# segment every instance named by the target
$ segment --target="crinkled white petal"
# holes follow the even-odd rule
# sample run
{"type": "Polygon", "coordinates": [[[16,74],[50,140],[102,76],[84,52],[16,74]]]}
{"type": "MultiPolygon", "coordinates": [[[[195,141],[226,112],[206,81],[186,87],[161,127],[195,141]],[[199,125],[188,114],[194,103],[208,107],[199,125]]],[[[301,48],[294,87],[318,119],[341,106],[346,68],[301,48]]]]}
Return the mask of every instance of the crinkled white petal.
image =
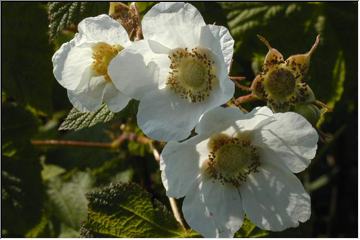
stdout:
{"type": "Polygon", "coordinates": [[[185,219],[192,229],[196,230],[202,235],[209,238],[220,237],[226,238],[233,237],[235,232],[240,228],[243,222],[244,214],[240,195],[236,188],[235,188],[230,185],[224,185],[216,181],[199,177],[187,193],[184,200],[182,208],[185,219]]]}
{"type": "Polygon", "coordinates": [[[210,135],[217,132],[220,132],[228,128],[229,126],[234,125],[234,122],[244,117],[244,113],[241,112],[238,108],[230,107],[225,108],[221,107],[217,107],[217,108],[211,110],[202,115],[200,121],[197,125],[195,129],[196,133],[204,135],[210,135]]]}
{"type": "Polygon", "coordinates": [[[132,99],[130,98],[121,92],[117,90],[113,84],[111,83],[107,83],[105,86],[104,91],[103,102],[105,102],[108,107],[110,111],[114,112],[118,112],[120,111],[127,106],[128,102],[132,99]]]}
{"type": "Polygon", "coordinates": [[[187,192],[200,173],[200,166],[208,157],[207,142],[209,141],[203,137],[197,136],[181,143],[175,142],[168,142],[165,146],[161,154],[160,161],[160,166],[162,181],[166,191],[167,196],[178,198],[183,197],[187,192]]]}
{"type": "Polygon", "coordinates": [[[161,2],[152,7],[144,16],[142,22],[142,27],[144,38],[154,40],[171,49],[182,47],[183,48],[187,47],[191,49],[198,46],[200,37],[201,27],[206,25],[199,11],[195,7],[188,3],[176,2],[161,2]]]}
{"type": "Polygon", "coordinates": [[[291,227],[297,227],[300,222],[305,222],[310,218],[311,212],[311,204],[310,197],[305,191],[300,180],[287,169],[267,163],[262,163],[257,172],[249,175],[247,181],[240,188],[241,195],[243,202],[243,208],[250,221],[262,229],[274,231],[281,231],[291,227]]]}
{"type": "Polygon", "coordinates": [[[90,84],[92,85],[89,84],[87,89],[80,92],[68,90],[67,92],[70,101],[77,110],[84,112],[92,112],[97,110],[101,107],[104,92],[104,88],[106,84],[106,83],[105,79],[101,76],[102,77],[93,77],[88,81],[92,83],[90,84]]]}
{"type": "Polygon", "coordinates": [[[245,131],[249,130],[249,131],[262,126],[263,125],[275,120],[272,118],[273,112],[267,107],[255,107],[251,112],[244,115],[242,119],[236,121],[236,125],[237,125],[240,131],[245,131]]]}
{"type": "Polygon", "coordinates": [[[210,49],[216,53],[218,55],[223,57],[226,65],[227,70],[229,71],[230,69],[232,59],[234,50],[234,41],[229,31],[226,27],[222,26],[212,25],[209,25],[202,27],[201,38],[201,46],[206,47],[210,49]],[[212,36],[209,35],[211,34],[212,36]]]}
{"type": "Polygon", "coordinates": [[[307,120],[299,114],[291,112],[285,113],[277,113],[273,115],[274,121],[272,121],[255,131],[254,144],[258,145],[262,149],[265,160],[277,163],[285,164],[292,172],[297,173],[303,171],[310,163],[315,156],[317,148],[318,136],[317,132],[307,120]]]}
{"type": "Polygon", "coordinates": [[[78,24],[78,28],[79,34],[83,37],[88,41],[93,42],[104,42],[108,44],[119,44],[123,47],[128,47],[131,43],[127,33],[123,26],[108,15],[103,14],[95,17],[88,17],[83,20],[78,24]]]}
{"type": "Polygon", "coordinates": [[[131,46],[121,51],[110,63],[108,68],[108,72],[116,88],[134,99],[140,99],[147,93],[159,88],[159,86],[164,84],[159,77],[159,69],[169,69],[170,63],[167,54],[157,54],[153,52],[148,43],[148,41],[142,40],[136,42],[131,46]]]}
{"type": "Polygon", "coordinates": [[[62,79],[62,74],[64,67],[65,61],[71,49],[76,45],[78,38],[78,34],[75,34],[74,38],[70,41],[63,44],[61,46],[54,54],[52,58],[53,66],[53,73],[56,79],[62,86],[66,88],[71,87],[69,88],[75,89],[75,88],[77,84],[76,82],[64,82],[62,79]]]}
{"type": "Polygon", "coordinates": [[[60,49],[55,53],[52,59],[53,63],[54,69],[53,68],[54,75],[58,82],[65,88],[69,90],[74,90],[78,88],[85,73],[93,61],[92,56],[92,45],[88,43],[84,43],[75,47],[76,40],[75,38],[67,43],[62,45],[60,49]]]}

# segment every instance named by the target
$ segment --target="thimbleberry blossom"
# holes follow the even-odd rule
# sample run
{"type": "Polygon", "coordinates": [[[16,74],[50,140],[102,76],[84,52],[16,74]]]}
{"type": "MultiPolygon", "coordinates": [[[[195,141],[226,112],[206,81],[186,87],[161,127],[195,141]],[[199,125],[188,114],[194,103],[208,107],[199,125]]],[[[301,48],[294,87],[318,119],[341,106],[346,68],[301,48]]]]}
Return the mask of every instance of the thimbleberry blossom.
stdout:
{"type": "Polygon", "coordinates": [[[192,4],[178,2],[174,3],[163,2],[156,5],[147,12],[143,18],[142,25],[144,40],[138,41],[115,57],[109,66],[109,74],[115,85],[119,90],[140,101],[137,117],[138,126],[149,136],[157,140],[182,140],[189,136],[191,131],[198,122],[202,114],[230,100],[234,93],[234,83],[229,79],[228,75],[232,58],[234,42],[229,32],[225,27],[213,25],[206,25],[199,11],[192,4]]]}
{"type": "Polygon", "coordinates": [[[117,112],[123,109],[131,99],[115,88],[111,79],[108,73],[108,66],[112,59],[121,51],[125,48],[131,45],[127,32],[118,22],[106,15],[98,15],[100,16],[86,18],[79,23],[78,28],[78,32],[71,41],[63,44],[57,51],[52,58],[53,64],[53,72],[56,79],[67,91],[70,102],[80,111],[95,111],[99,109],[102,103],[105,103],[111,111],[117,112]]]}
{"type": "Polygon", "coordinates": [[[185,219],[191,228],[199,232],[205,237],[233,237],[234,233],[242,226],[245,213],[252,223],[265,230],[280,231],[290,227],[295,227],[309,219],[311,212],[310,196],[306,192],[298,178],[293,174],[303,171],[310,163],[316,152],[318,137],[316,130],[301,115],[291,112],[274,114],[268,107],[257,108],[245,115],[238,108],[223,108],[219,107],[204,114],[195,130],[197,135],[183,142],[170,142],[166,145],[161,154],[160,168],[162,172],[162,181],[168,196],[178,198],[185,197],[182,208],[185,219]]]}

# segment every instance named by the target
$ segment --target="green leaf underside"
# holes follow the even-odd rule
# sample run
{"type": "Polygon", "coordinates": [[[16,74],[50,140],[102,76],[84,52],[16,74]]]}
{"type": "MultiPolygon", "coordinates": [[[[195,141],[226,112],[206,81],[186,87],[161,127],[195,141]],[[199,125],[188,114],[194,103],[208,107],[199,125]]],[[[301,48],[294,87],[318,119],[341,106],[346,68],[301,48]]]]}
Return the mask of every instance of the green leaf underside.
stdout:
{"type": "Polygon", "coordinates": [[[107,122],[115,118],[115,113],[111,112],[105,104],[103,104],[97,111],[93,112],[81,112],[79,111],[75,108],[72,109],[62,124],[60,125],[59,130],[79,130],[86,127],[90,127],[93,126],[98,123],[103,122],[107,122]]]}
{"type": "Polygon", "coordinates": [[[56,214],[56,217],[68,227],[77,231],[80,229],[80,224],[85,220],[87,215],[86,210],[87,200],[84,194],[89,191],[93,185],[93,180],[89,174],[85,172],[79,172],[72,177],[71,181],[67,182],[62,182],[59,177],[54,177],[49,183],[47,192],[50,199],[51,204],[52,208],[56,214]]]}
{"type": "Polygon", "coordinates": [[[108,122],[112,120],[119,119],[127,119],[131,116],[135,116],[137,109],[138,101],[134,100],[131,100],[126,107],[117,113],[111,112],[104,103],[97,111],[93,112],[81,112],[74,108],[70,111],[64,122],[60,125],[59,130],[79,130],[85,128],[91,127],[99,123],[103,123],[108,122]]]}
{"type": "Polygon", "coordinates": [[[180,237],[185,235],[169,211],[158,200],[153,200],[151,195],[143,190],[141,187],[133,183],[125,184],[114,184],[99,191],[93,192],[87,195],[89,201],[88,210],[88,220],[82,227],[82,236],[100,236],[123,237],[180,237]]]}

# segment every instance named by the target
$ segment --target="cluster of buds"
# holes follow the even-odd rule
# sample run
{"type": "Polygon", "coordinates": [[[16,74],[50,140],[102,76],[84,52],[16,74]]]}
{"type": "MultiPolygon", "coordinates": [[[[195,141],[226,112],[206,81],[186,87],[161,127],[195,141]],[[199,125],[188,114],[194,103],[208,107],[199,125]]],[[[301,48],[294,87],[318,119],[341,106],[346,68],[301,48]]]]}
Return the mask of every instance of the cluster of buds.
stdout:
{"type": "Polygon", "coordinates": [[[304,115],[307,119],[315,125],[320,116],[321,109],[329,109],[326,105],[317,100],[312,90],[305,81],[305,77],[308,71],[310,63],[310,58],[319,44],[320,36],[318,35],[315,42],[311,48],[307,53],[293,55],[285,60],[282,54],[277,49],[273,48],[267,40],[258,34],[258,38],[268,47],[268,52],[265,58],[262,70],[254,79],[249,90],[252,92],[248,95],[237,98],[235,103],[239,105],[250,100],[259,99],[265,101],[270,108],[275,112],[281,112],[294,111],[304,115]]]}

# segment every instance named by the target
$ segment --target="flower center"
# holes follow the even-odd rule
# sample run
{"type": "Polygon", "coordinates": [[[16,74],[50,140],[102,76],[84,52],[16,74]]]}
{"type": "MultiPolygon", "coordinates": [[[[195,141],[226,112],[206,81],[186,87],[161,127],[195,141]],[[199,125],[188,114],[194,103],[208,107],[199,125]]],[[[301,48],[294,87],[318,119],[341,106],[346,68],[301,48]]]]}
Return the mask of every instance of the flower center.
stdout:
{"type": "Polygon", "coordinates": [[[271,72],[270,72],[264,83],[266,88],[273,98],[276,99],[280,100],[285,99],[294,93],[296,82],[294,75],[288,70],[281,68],[276,69],[271,72]]]}
{"type": "Polygon", "coordinates": [[[251,145],[250,139],[247,134],[240,134],[236,137],[231,137],[225,134],[216,134],[210,138],[208,146],[210,150],[209,161],[205,162],[207,164],[206,169],[208,174],[213,178],[218,180],[223,183],[230,183],[237,187],[242,183],[246,181],[248,175],[252,172],[256,172],[257,168],[260,164],[259,160],[259,156],[255,147],[251,145]]]}
{"type": "Polygon", "coordinates": [[[105,80],[111,82],[111,78],[108,74],[108,66],[110,62],[123,48],[122,46],[118,45],[110,45],[106,43],[102,42],[99,42],[92,47],[93,53],[92,58],[93,56],[94,62],[93,60],[92,68],[97,76],[104,76],[105,80]]]}
{"type": "Polygon", "coordinates": [[[166,85],[175,92],[182,98],[186,99],[190,102],[195,103],[204,101],[210,94],[214,86],[218,81],[216,75],[215,63],[212,59],[208,50],[200,48],[195,48],[190,51],[182,48],[177,48],[169,56],[171,62],[170,67],[171,71],[168,78],[166,85]]]}

